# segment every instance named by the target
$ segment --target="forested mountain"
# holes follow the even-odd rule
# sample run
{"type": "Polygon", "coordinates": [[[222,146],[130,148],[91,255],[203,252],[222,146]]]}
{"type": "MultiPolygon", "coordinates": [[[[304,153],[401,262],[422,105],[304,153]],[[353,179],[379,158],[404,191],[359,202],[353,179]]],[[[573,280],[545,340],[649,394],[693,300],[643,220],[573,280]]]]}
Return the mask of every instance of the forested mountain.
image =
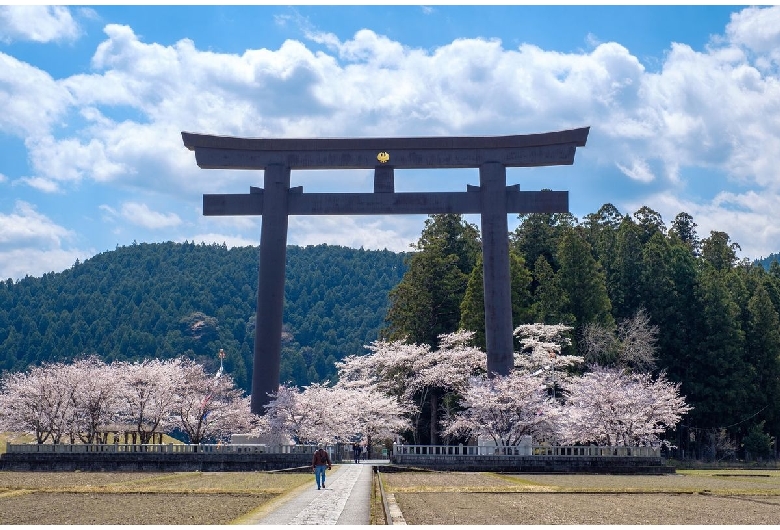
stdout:
{"type": "MultiPolygon", "coordinates": [[[[20,371],[40,362],[69,360],[83,355],[96,354],[105,361],[155,358],[166,359],[184,354],[215,370],[219,363],[217,353],[221,347],[225,353],[224,365],[240,387],[250,391],[258,273],[258,247],[232,247],[187,243],[135,244],[99,254],[60,273],[49,273],[40,278],[0,281],[0,370],[20,371]]],[[[387,310],[389,290],[399,282],[405,270],[403,253],[351,249],[337,246],[322,245],[305,247],[288,246],[284,336],[281,379],[300,385],[335,377],[334,361],[351,354],[363,354],[365,345],[376,339],[387,310]]]]}
{"type": "Polygon", "coordinates": [[[772,253],[765,258],[757,259],[756,263],[761,265],[767,270],[769,270],[772,264],[772,263],[776,262],[780,265],[780,252],[778,253],[772,253]]]}

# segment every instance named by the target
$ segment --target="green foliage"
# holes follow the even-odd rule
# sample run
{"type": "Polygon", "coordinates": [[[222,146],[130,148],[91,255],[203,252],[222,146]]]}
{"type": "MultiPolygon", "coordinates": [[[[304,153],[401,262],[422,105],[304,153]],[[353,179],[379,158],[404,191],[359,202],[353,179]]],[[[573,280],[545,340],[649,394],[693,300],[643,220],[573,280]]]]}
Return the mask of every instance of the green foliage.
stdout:
{"type": "MultiPolygon", "coordinates": [[[[225,352],[224,366],[241,388],[250,391],[256,303],[258,259],[258,247],[228,248],[224,245],[198,245],[187,243],[137,244],[97,255],[61,273],[0,283],[0,370],[20,371],[45,361],[68,361],[83,355],[95,354],[108,363],[115,360],[166,359],[185,354],[215,372],[220,363],[216,355],[221,347],[225,352]]],[[[335,377],[334,360],[364,352],[364,345],[376,339],[387,309],[387,292],[398,283],[405,270],[404,255],[386,251],[365,251],[325,245],[288,248],[284,319],[286,331],[281,370],[283,380],[302,385],[335,377]]]]}
{"type": "Polygon", "coordinates": [[[699,426],[716,427],[737,423],[750,413],[743,408],[749,397],[750,368],[745,359],[744,340],[740,317],[740,310],[728,288],[724,273],[707,266],[701,275],[697,288],[700,315],[698,321],[696,352],[696,361],[690,367],[682,390],[695,405],[694,416],[699,426]]]}
{"type": "Polygon", "coordinates": [[[473,339],[474,345],[482,349],[486,349],[485,320],[484,289],[483,284],[484,273],[483,268],[483,262],[480,256],[477,262],[469,277],[466,291],[460,307],[461,313],[460,328],[475,332],[473,339]]]}
{"type": "Polygon", "coordinates": [[[408,260],[408,270],[401,281],[389,294],[390,306],[386,319],[388,324],[383,333],[389,340],[404,340],[417,344],[436,345],[439,335],[455,331],[461,322],[461,304],[465,295],[470,275],[480,253],[479,233],[476,227],[465,222],[459,214],[430,215],[416,247],[417,251],[408,260]]]}
{"type": "Polygon", "coordinates": [[[743,445],[746,452],[750,457],[757,458],[763,458],[771,455],[772,450],[773,438],[768,434],[764,432],[764,421],[752,427],[743,439],[743,445]]]}
{"type": "Polygon", "coordinates": [[[564,233],[559,244],[558,251],[560,286],[568,295],[568,304],[565,309],[574,316],[578,325],[582,326],[589,323],[597,323],[610,326],[615,323],[610,311],[612,306],[607,294],[606,281],[605,275],[601,266],[592,255],[591,247],[578,230],[569,230],[564,233]]]}
{"type": "Polygon", "coordinates": [[[780,433],[780,403],[777,398],[780,394],[780,319],[763,284],[759,283],[748,303],[749,316],[746,331],[746,350],[748,361],[752,368],[752,379],[750,387],[761,390],[751,394],[752,402],[752,408],[756,410],[764,410],[763,416],[769,425],[771,432],[780,433]]]}
{"type": "Polygon", "coordinates": [[[565,309],[569,306],[569,294],[561,287],[559,278],[542,254],[537,258],[534,270],[533,279],[537,287],[533,299],[532,310],[535,322],[553,325],[559,323],[571,325],[575,322],[575,317],[565,309]]]}
{"type": "MultiPolygon", "coordinates": [[[[483,279],[483,264],[481,255],[470,275],[465,293],[460,307],[461,313],[460,328],[475,332],[474,339],[474,345],[484,349],[486,344],[485,329],[485,313],[483,279]]],[[[534,315],[531,305],[531,297],[529,291],[532,275],[525,266],[523,258],[514,252],[510,250],[510,266],[512,313],[513,326],[534,321],[534,315]]]]}
{"type": "Polygon", "coordinates": [[[717,270],[726,270],[732,267],[737,261],[736,251],[741,249],[737,243],[731,242],[729,236],[724,232],[712,231],[710,237],[702,241],[701,249],[701,255],[703,259],[717,270]]]}

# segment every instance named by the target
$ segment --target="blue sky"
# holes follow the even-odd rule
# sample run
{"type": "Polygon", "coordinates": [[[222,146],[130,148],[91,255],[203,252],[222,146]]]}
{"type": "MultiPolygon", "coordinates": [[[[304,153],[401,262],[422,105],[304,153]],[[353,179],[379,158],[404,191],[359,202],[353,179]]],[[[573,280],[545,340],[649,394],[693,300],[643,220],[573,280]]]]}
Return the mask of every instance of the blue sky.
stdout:
{"type": "MultiPolygon", "coordinates": [[[[253,246],[259,242],[261,218],[203,218],[201,204],[203,193],[245,193],[263,182],[259,172],[201,170],[181,141],[180,131],[252,137],[430,136],[527,134],[591,126],[587,147],[578,150],[574,166],[509,170],[508,180],[526,190],[546,188],[570,191],[570,210],[580,219],[608,202],[629,215],[645,204],[661,213],[667,225],[683,210],[693,216],[701,238],[716,230],[727,232],[742,248],[741,257],[756,258],[780,251],[780,227],[775,219],[780,193],[780,8],[736,6],[227,6],[109,6],[0,6],[0,278],[18,278],[63,270],[100,252],[136,242],[201,241],[253,246]]],[[[425,216],[300,217],[291,218],[288,243],[301,245],[326,243],[406,251],[419,236],[425,216]]],[[[395,172],[397,191],[460,191],[479,181],[476,170],[395,172]]],[[[371,191],[371,171],[293,172],[292,185],[304,185],[304,191],[371,191]]]]}

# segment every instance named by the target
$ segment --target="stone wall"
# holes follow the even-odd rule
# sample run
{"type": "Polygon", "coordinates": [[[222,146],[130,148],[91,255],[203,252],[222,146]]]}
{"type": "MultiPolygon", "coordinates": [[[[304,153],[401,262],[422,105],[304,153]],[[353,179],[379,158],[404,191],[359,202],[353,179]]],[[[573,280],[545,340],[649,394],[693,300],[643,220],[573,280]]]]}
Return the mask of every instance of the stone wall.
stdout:
{"type": "Polygon", "coordinates": [[[230,453],[69,453],[62,454],[42,453],[7,453],[0,456],[0,470],[7,471],[150,471],[172,472],[177,471],[266,471],[308,467],[311,463],[311,454],[252,454],[230,453]]]}
{"type": "Polygon", "coordinates": [[[449,455],[436,455],[396,454],[391,457],[391,463],[398,466],[443,471],[486,471],[516,473],[586,473],[609,474],[659,474],[674,473],[674,468],[663,464],[662,459],[658,457],[558,456],[449,455]]]}

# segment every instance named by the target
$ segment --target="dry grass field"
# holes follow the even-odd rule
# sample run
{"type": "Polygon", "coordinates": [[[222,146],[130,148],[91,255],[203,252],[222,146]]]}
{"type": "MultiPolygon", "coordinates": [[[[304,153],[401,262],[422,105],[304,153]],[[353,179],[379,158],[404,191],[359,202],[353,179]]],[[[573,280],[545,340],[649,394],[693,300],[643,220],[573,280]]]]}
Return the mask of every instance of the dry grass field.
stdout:
{"type": "Polygon", "coordinates": [[[484,473],[387,473],[382,475],[385,491],[393,494],[408,524],[450,525],[455,524],[489,525],[506,524],[649,524],[656,525],[687,524],[780,524],[780,471],[719,471],[687,471],[661,476],[584,475],[504,475],[484,473]]]}
{"type": "MultiPolygon", "coordinates": [[[[443,525],[460,524],[492,525],[505,524],[777,524],[780,520],[780,470],[718,471],[681,471],[674,475],[654,476],[580,475],[507,475],[491,473],[462,473],[414,472],[381,474],[385,491],[393,494],[407,523],[443,525]]],[[[282,494],[311,482],[311,474],[282,474],[258,472],[220,473],[0,472],[0,525],[77,524],[187,525],[240,523],[265,510],[282,494]]],[[[380,501],[375,495],[372,499],[372,523],[382,524],[380,501]]]]}
{"type": "Polygon", "coordinates": [[[311,474],[279,474],[258,472],[236,473],[160,473],[0,472],[0,524],[51,525],[92,525],[149,524],[160,525],[229,524],[258,509],[281,494],[311,481],[311,474]]]}

